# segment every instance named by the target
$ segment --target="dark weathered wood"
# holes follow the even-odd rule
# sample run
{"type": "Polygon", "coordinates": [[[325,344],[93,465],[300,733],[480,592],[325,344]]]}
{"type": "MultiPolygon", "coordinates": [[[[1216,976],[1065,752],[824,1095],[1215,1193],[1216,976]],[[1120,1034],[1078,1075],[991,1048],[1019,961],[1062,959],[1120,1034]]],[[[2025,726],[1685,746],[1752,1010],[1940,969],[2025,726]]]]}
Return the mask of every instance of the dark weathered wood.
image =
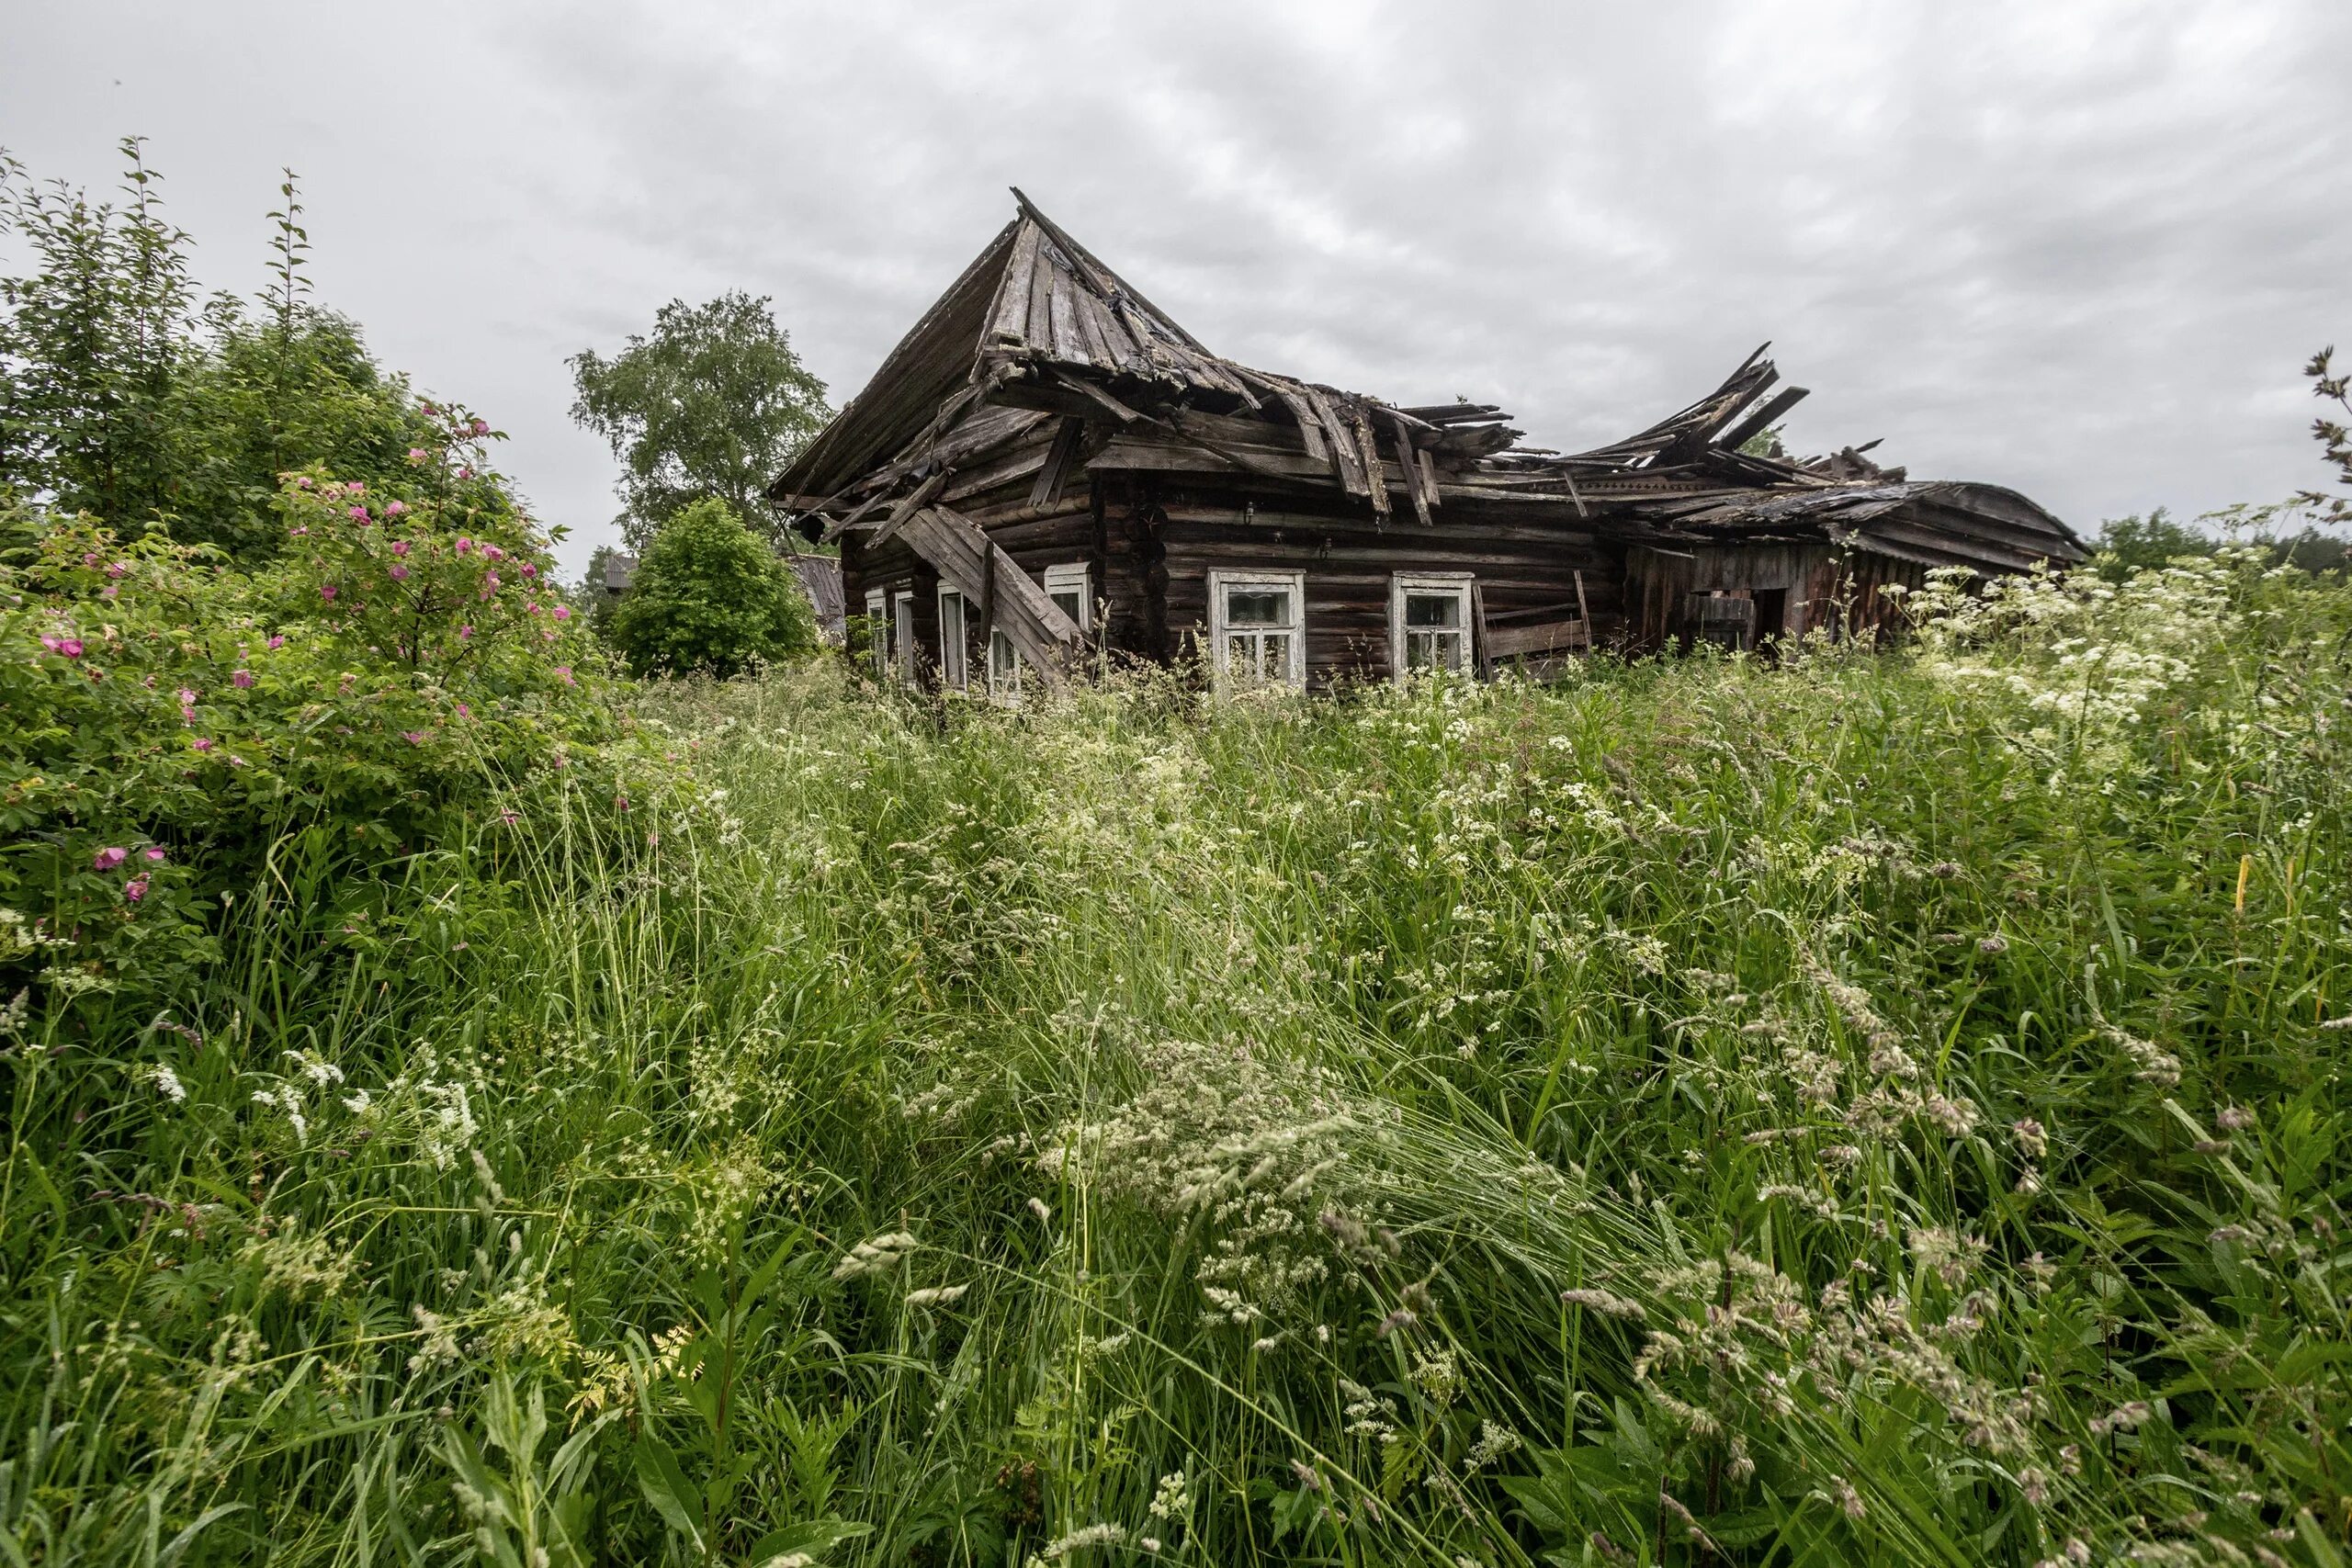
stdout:
{"type": "Polygon", "coordinates": [[[1882,590],[1948,563],[1991,574],[2083,554],[2066,527],[2022,496],[1990,486],[1914,482],[1853,446],[1805,462],[1737,452],[1798,400],[1760,347],[1706,395],[1629,437],[1579,453],[1529,446],[1496,403],[1396,404],[1241,367],[1211,352],[1021,197],[1021,211],[899,344],[868,386],[771,487],[776,502],[804,513],[797,526],[840,539],[849,595],[938,576],[1013,621],[1014,581],[1069,560],[1091,562],[1109,645],[1165,659],[1205,614],[1206,573],[1218,567],[1272,567],[1305,574],[1309,678],[1319,682],[1388,665],[1388,589],[1396,572],[1451,570],[1472,574],[1475,656],[1482,668],[1543,626],[1541,659],[1572,638],[1653,648],[1690,635],[1690,594],[1760,595],[1766,628],[1789,635],[1826,625],[1858,636],[1901,626],[1882,590]],[[1408,506],[1415,528],[1386,526],[1408,506]],[[1086,499],[1067,499],[1082,468],[1086,499]]]}
{"type": "Polygon", "coordinates": [[[1792,386],[1781,390],[1744,417],[1717,439],[1717,445],[1735,451],[1754,436],[1763,432],[1809,395],[1809,388],[1792,386]]]}
{"type": "Polygon", "coordinates": [[[1425,528],[1432,525],[1430,499],[1420,484],[1420,470],[1410,434],[1401,416],[1389,410],[1393,435],[1396,447],[1399,472],[1418,523],[1425,528]]]}
{"type": "Polygon", "coordinates": [[[948,477],[948,470],[942,469],[923,480],[898,504],[881,526],[874,531],[867,543],[869,547],[878,547],[891,539],[920,509],[944,487],[948,477]]]}
{"type": "Polygon", "coordinates": [[[1083,422],[1067,418],[1060,422],[1051,447],[1031,492],[1029,504],[1033,507],[1044,507],[1057,498],[1074,464],[1084,433],[1083,422]]]}
{"type": "Polygon", "coordinates": [[[1364,471],[1368,477],[1368,491],[1374,516],[1385,524],[1389,517],[1391,510],[1375,437],[1367,415],[1358,410],[1350,423],[1364,471]]]}

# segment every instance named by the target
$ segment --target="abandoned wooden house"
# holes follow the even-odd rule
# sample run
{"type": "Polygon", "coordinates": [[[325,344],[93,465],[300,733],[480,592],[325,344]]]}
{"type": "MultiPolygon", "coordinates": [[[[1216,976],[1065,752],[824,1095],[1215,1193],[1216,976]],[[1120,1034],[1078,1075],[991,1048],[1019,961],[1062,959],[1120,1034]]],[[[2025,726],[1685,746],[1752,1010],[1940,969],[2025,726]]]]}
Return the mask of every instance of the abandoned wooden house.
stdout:
{"type": "Polygon", "coordinates": [[[854,641],[880,674],[1002,694],[1027,679],[1059,685],[1073,655],[1096,649],[1163,661],[1201,655],[1219,677],[1315,686],[1429,667],[1477,673],[1613,647],[1634,652],[1704,637],[1747,649],[1823,627],[1846,635],[1883,626],[1900,612],[1883,586],[1916,587],[1939,565],[1994,575],[2083,558],[2077,537],[2032,501],[1993,484],[1911,480],[1852,450],[1806,463],[1742,451],[1802,397],[1758,351],[1713,393],[1628,439],[1575,455],[1525,446],[1500,409],[1481,403],[1396,404],[1245,367],[1215,355],[1015,192],[1019,213],[889,354],[866,387],[773,483],[768,496],[808,538],[839,541],[854,641]]]}

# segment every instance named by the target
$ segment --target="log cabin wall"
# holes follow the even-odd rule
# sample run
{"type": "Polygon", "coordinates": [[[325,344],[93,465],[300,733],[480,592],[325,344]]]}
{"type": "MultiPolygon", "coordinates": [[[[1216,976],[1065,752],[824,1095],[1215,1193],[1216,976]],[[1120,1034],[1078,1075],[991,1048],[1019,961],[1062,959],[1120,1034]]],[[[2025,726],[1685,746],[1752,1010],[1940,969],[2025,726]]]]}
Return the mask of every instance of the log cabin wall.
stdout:
{"type": "Polygon", "coordinates": [[[1915,592],[1925,583],[1925,567],[1871,551],[1840,549],[1827,544],[1754,542],[1733,546],[1671,548],[1634,546],[1627,550],[1627,596],[1633,609],[1629,645],[1643,651],[1687,646],[1698,629],[1688,610],[1691,594],[1719,593],[1757,602],[1754,639],[1799,636],[1823,629],[1839,637],[1899,630],[1903,621],[1900,604],[1878,591],[1890,584],[1915,592]]]}
{"type": "Polygon", "coordinates": [[[1385,678],[1391,671],[1389,613],[1392,578],[1398,573],[1470,573],[1488,618],[1574,614],[1580,571],[1598,643],[1615,641],[1622,632],[1622,567],[1567,508],[1482,511],[1472,504],[1448,504],[1434,527],[1393,520],[1384,526],[1345,496],[1270,492],[1241,485],[1174,481],[1164,475],[1148,488],[1164,555],[1167,656],[1195,657],[1211,616],[1206,588],[1210,570],[1303,572],[1306,683],[1319,690],[1353,678],[1385,678]]]}

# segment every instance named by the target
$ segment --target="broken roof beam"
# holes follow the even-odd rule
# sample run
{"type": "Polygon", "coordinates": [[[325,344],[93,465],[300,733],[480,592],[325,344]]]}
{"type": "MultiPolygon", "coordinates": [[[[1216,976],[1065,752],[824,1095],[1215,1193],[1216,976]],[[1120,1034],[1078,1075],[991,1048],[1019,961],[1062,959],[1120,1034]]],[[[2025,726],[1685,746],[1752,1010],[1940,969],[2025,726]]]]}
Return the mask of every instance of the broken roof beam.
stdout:
{"type": "Polygon", "coordinates": [[[1769,428],[1810,394],[1807,388],[1792,386],[1785,389],[1755,409],[1715,440],[1715,445],[1736,452],[1749,440],[1769,428]]]}

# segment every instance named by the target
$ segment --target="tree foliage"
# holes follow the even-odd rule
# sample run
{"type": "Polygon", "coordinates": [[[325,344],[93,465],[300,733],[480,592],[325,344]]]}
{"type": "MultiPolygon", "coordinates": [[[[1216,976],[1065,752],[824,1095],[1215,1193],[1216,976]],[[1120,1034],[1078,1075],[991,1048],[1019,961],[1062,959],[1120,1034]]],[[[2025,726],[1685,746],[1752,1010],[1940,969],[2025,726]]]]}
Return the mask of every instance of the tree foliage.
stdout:
{"type": "Polygon", "coordinates": [[[626,506],[621,525],[631,547],[641,549],[669,518],[689,502],[705,498],[721,499],[740,518],[764,518],[763,487],[831,418],[823,384],[803,367],[763,298],[732,290],[697,308],[677,299],[659,309],[650,335],[631,335],[625,349],[609,358],[587,349],[571,359],[577,396],[571,411],[574,421],[605,439],[626,470],[616,488],[626,506]]]}
{"type": "Polygon", "coordinates": [[[614,618],[614,638],[636,674],[708,672],[726,679],[755,665],[810,651],[818,645],[814,615],[795,576],[768,542],[747,527],[724,500],[709,496],[685,504],[654,536],[614,618]]]}
{"type": "Polygon", "coordinates": [[[308,240],[291,172],[281,187],[271,284],[254,305],[223,292],[199,303],[188,264],[189,236],[163,220],[159,176],[128,139],[123,204],[101,204],[60,182],[32,186],[14,162],[0,164],[0,226],[21,235],[36,265],[27,275],[0,281],[0,484],[64,513],[89,512],[128,538],[162,525],[179,542],[216,545],[239,561],[267,559],[284,541],[275,520],[280,475],[317,465],[349,481],[387,482],[404,473],[410,452],[432,446],[433,422],[419,412],[405,380],[379,369],[353,322],[313,303],[304,274],[308,240]]]}
{"type": "MultiPolygon", "coordinates": [[[[2324,461],[2335,469],[2337,494],[2312,489],[2299,493],[2298,499],[2314,509],[2322,522],[2335,524],[2352,522],[2352,431],[2334,418],[2323,416],[2313,420],[2312,434],[2321,446],[2324,461]]],[[[2335,374],[2332,364],[2333,345],[2317,352],[2303,371],[2312,384],[2313,395],[2343,411],[2347,418],[2352,418],[2352,377],[2335,374]]]]}
{"type": "Polygon", "coordinates": [[[192,981],[218,954],[211,927],[290,836],[311,835],[311,859],[337,874],[346,939],[379,931],[391,902],[376,871],[481,825],[484,794],[564,758],[575,775],[592,771],[613,720],[593,673],[597,657],[570,608],[549,591],[548,541],[482,461],[490,426],[458,409],[434,409],[435,434],[396,484],[341,481],[318,471],[288,476],[275,512],[288,547],[251,572],[228,567],[214,548],[178,544],[158,529],[126,540],[98,519],[17,504],[0,511],[0,998],[30,987],[33,1002],[101,1020],[192,981]]]}

